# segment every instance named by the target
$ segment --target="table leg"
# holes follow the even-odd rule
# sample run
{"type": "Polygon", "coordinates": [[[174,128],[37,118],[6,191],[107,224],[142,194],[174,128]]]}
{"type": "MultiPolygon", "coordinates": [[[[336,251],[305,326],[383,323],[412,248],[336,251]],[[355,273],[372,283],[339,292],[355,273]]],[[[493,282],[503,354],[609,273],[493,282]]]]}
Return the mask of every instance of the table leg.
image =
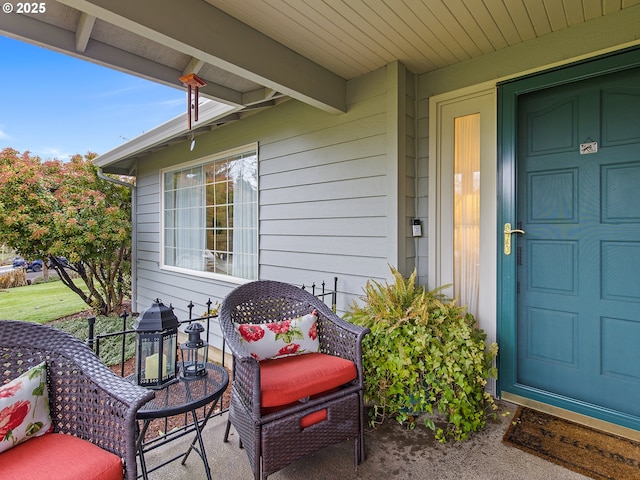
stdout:
{"type": "Polygon", "coordinates": [[[201,428],[203,428],[207,422],[213,410],[213,405],[203,420],[202,427],[198,421],[196,409],[191,411],[194,423],[194,427],[196,432],[196,438],[193,439],[189,448],[185,454],[181,463],[183,465],[184,465],[191,451],[194,450],[198,453],[202,460],[204,465],[207,480],[212,480],[211,473],[206,454],[204,443],[201,434],[201,428]],[[197,440],[199,444],[199,451],[194,445],[197,440]]]}
{"type": "MultiPolygon", "coordinates": [[[[201,431],[205,426],[213,412],[214,409],[218,403],[218,400],[215,400],[210,407],[208,411],[202,421],[200,428],[201,431]]],[[[189,448],[185,454],[181,463],[184,465],[191,451],[195,449],[195,442],[197,441],[197,437],[193,439],[189,448]]],[[[195,416],[194,417],[194,424],[199,425],[195,416]]],[[[195,411],[192,411],[192,414],[195,415],[195,411]]],[[[202,459],[202,455],[200,454],[200,455],[202,459]]]]}
{"type": "Polygon", "coordinates": [[[137,422],[136,427],[138,431],[138,437],[136,443],[136,447],[138,451],[138,455],[140,459],[140,463],[142,474],[143,480],[148,480],[148,474],[145,461],[144,454],[144,438],[149,425],[151,421],[146,419],[143,423],[143,427],[141,431],[137,422]]]}

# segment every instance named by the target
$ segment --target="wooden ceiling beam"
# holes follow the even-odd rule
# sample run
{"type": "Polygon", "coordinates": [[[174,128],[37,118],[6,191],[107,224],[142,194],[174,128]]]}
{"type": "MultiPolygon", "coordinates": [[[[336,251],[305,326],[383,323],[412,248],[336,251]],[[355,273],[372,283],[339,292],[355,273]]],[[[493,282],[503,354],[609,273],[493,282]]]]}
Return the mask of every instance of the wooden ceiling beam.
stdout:
{"type": "Polygon", "coordinates": [[[133,2],[129,0],[57,0],[61,3],[193,57],[251,81],[332,113],[346,112],[346,80],[207,3],[201,0],[137,0],[133,2]]]}
{"type": "Polygon", "coordinates": [[[82,11],[75,34],[75,41],[76,51],[83,53],[86,49],[91,36],[92,31],[96,21],[96,17],[87,14],[82,11]]]}
{"type": "MultiPolygon", "coordinates": [[[[74,32],[41,21],[37,18],[23,15],[0,15],[0,32],[14,38],[45,47],[64,54],[94,62],[98,64],[134,75],[172,87],[183,89],[183,85],[179,80],[183,72],[93,39],[89,43],[88,26],[80,27],[74,32]],[[85,41],[78,42],[78,37],[87,37],[85,41]]],[[[200,90],[201,95],[228,105],[242,106],[242,93],[238,91],[216,83],[207,79],[208,84],[200,90]]]]}

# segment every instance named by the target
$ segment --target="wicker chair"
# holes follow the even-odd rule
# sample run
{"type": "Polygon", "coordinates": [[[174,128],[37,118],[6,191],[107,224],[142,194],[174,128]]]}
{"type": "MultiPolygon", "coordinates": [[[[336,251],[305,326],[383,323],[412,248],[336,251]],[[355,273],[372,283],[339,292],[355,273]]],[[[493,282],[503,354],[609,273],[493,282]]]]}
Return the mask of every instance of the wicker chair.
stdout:
{"type": "Polygon", "coordinates": [[[46,360],[47,364],[50,411],[54,432],[73,435],[90,442],[120,457],[124,463],[125,479],[132,480],[137,478],[136,459],[136,411],[154,396],[153,392],[125,381],[106,367],[82,341],[58,329],[28,322],[0,320],[0,385],[19,376],[30,368],[46,360]]]}
{"type": "Polygon", "coordinates": [[[233,375],[230,411],[224,442],[228,441],[230,423],[234,426],[240,436],[240,446],[245,448],[256,480],[263,479],[299,458],[329,445],[350,439],[354,439],[354,460],[356,467],[365,457],[362,358],[361,340],[370,330],[345,322],[331,311],[326,304],[309,292],[288,284],[274,281],[256,281],[238,287],[227,296],[221,305],[219,317],[224,337],[233,355],[233,375]],[[242,343],[236,324],[261,324],[304,316],[315,309],[318,315],[317,330],[321,353],[349,360],[355,364],[357,375],[355,379],[340,387],[294,403],[275,411],[265,411],[261,406],[260,363],[247,352],[242,343]],[[300,421],[320,412],[326,415],[323,420],[308,427],[300,421]]]}

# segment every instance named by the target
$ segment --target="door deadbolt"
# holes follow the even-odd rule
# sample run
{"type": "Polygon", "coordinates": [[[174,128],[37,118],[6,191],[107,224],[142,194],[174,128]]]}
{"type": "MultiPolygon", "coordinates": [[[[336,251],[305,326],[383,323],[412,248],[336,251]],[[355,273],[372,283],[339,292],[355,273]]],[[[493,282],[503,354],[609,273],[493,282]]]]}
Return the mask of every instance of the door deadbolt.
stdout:
{"type": "Polygon", "coordinates": [[[504,255],[511,255],[511,234],[525,234],[525,231],[518,229],[511,229],[511,223],[504,223],[504,255]]]}

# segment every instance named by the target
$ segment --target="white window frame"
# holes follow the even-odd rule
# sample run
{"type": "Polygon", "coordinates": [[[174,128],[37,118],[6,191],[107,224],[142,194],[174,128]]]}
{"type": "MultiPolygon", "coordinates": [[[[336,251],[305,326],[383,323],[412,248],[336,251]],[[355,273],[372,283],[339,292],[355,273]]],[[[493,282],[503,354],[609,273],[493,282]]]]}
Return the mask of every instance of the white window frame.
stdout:
{"type": "MultiPolygon", "coordinates": [[[[255,142],[214,154],[210,155],[159,170],[160,180],[160,268],[162,270],[186,274],[193,276],[215,279],[233,283],[242,284],[259,278],[259,174],[259,154],[258,143],[255,142]],[[256,248],[256,279],[250,279],[208,271],[192,269],[173,265],[167,265],[165,256],[166,252],[165,225],[165,205],[166,197],[165,192],[165,174],[211,163],[236,155],[248,153],[249,152],[255,152],[257,161],[256,166],[257,197],[255,214],[256,222],[255,228],[256,234],[255,242],[256,248]]],[[[206,200],[202,207],[206,209],[206,200]]]]}

